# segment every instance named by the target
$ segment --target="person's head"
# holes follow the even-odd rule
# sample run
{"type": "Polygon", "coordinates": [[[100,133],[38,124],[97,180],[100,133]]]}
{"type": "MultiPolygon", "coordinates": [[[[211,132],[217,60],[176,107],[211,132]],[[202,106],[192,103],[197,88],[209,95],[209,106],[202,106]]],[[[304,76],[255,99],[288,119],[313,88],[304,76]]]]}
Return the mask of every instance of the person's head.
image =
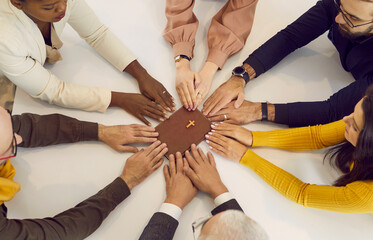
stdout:
{"type": "Polygon", "coordinates": [[[237,210],[228,210],[215,215],[211,218],[204,224],[200,234],[197,240],[229,240],[233,239],[248,240],[267,240],[268,238],[266,232],[254,221],[248,217],[242,212],[237,210]]]}
{"type": "Polygon", "coordinates": [[[331,159],[335,158],[334,164],[345,174],[336,181],[335,185],[339,186],[343,186],[354,181],[361,180],[373,180],[373,84],[367,90],[365,95],[355,106],[354,113],[343,118],[343,120],[346,124],[345,133],[346,142],[333,148],[329,152],[331,155],[331,159]],[[353,164],[352,170],[350,168],[351,164],[353,164]]]}
{"type": "Polygon", "coordinates": [[[0,107],[0,156],[0,165],[4,164],[9,157],[12,156],[12,152],[14,151],[15,145],[13,144],[20,144],[22,141],[22,137],[17,134],[14,134],[13,131],[12,122],[10,114],[4,109],[0,107]]]}
{"type": "Polygon", "coordinates": [[[65,15],[67,0],[11,0],[11,3],[17,8],[21,10],[36,23],[48,23],[57,22],[61,20],[65,15]]]}
{"type": "Polygon", "coordinates": [[[334,0],[339,13],[335,18],[335,22],[339,24],[339,30],[342,35],[350,39],[356,39],[363,38],[369,36],[373,34],[373,0],[334,0]]]}

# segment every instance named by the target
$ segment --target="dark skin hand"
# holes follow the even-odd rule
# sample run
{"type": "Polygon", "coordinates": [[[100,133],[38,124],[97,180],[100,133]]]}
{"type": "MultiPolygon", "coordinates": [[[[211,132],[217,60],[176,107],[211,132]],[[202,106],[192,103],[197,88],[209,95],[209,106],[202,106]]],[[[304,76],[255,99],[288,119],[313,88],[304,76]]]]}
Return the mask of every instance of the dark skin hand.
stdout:
{"type": "Polygon", "coordinates": [[[147,125],[151,127],[151,123],[147,120],[146,120],[144,116],[147,116],[159,121],[162,121],[168,118],[167,112],[154,102],[150,100],[141,94],[129,93],[112,92],[112,96],[111,101],[109,107],[119,107],[126,111],[132,115],[139,119],[147,125]]]}
{"type": "Polygon", "coordinates": [[[132,61],[129,65],[123,70],[133,76],[138,82],[139,88],[141,93],[150,100],[155,102],[162,106],[163,109],[167,111],[174,111],[176,104],[174,103],[174,99],[169,93],[163,85],[151,76],[148,73],[140,64],[137,60],[132,61]]]}

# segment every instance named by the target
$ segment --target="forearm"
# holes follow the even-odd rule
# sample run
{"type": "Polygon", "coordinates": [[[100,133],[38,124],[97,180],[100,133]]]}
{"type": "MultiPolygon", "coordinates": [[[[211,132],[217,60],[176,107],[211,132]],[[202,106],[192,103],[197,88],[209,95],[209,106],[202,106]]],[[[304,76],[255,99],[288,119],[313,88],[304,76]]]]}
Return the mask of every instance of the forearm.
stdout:
{"type": "Polygon", "coordinates": [[[39,115],[28,113],[23,113],[25,114],[13,116],[15,132],[21,136],[22,136],[23,142],[19,145],[22,147],[38,147],[51,145],[65,143],[70,143],[82,141],[91,141],[98,140],[98,127],[97,123],[94,123],[82,121],[59,114],[45,115],[39,115]]]}
{"type": "Polygon", "coordinates": [[[313,185],[303,182],[291,174],[281,169],[264,159],[260,157],[250,150],[248,150],[240,162],[242,164],[250,168],[272,187],[281,194],[290,200],[304,206],[331,211],[347,213],[371,213],[373,209],[372,205],[370,204],[373,193],[372,188],[370,183],[359,181],[353,182],[345,186],[341,187],[318,185],[313,185]]]}
{"type": "Polygon", "coordinates": [[[321,35],[329,29],[334,20],[334,16],[331,15],[330,9],[334,10],[334,6],[326,6],[326,2],[333,5],[333,1],[318,1],[315,6],[310,9],[290,25],[275,35],[256,50],[244,61],[252,66],[256,72],[256,76],[260,75],[271,68],[292,52],[297,49],[304,46],[321,35]]]}
{"type": "Polygon", "coordinates": [[[368,87],[373,81],[370,76],[363,79],[359,79],[334,94],[326,101],[310,102],[299,102],[284,104],[276,104],[275,107],[276,117],[275,122],[288,125],[291,127],[295,127],[320,124],[323,124],[339,120],[353,112],[356,104],[365,94],[365,92],[368,87]]]}
{"type": "Polygon", "coordinates": [[[256,8],[257,0],[242,0],[238,1],[234,0],[232,1],[228,1],[218,13],[212,19],[207,38],[208,42],[209,52],[206,62],[211,62],[217,65],[221,69],[225,63],[228,57],[236,53],[242,49],[251,31],[256,8]]]}
{"type": "Polygon", "coordinates": [[[3,204],[2,206],[0,216],[0,234],[3,239],[84,239],[96,230],[100,226],[102,222],[117,205],[130,195],[130,191],[126,184],[121,178],[117,178],[110,184],[96,194],[72,208],[59,214],[52,218],[16,220],[6,218],[6,210],[3,204]]]}
{"type": "Polygon", "coordinates": [[[123,70],[128,73],[132,76],[137,80],[139,84],[142,83],[146,82],[149,77],[149,75],[145,68],[143,68],[141,64],[136,60],[134,60],[123,70]]]}
{"type": "Polygon", "coordinates": [[[253,142],[252,147],[258,147],[262,146],[271,147],[282,149],[299,151],[312,150],[320,149],[335,145],[345,141],[344,133],[345,127],[345,123],[341,120],[329,124],[304,127],[260,132],[262,131],[253,131],[253,142]]]}
{"type": "Polygon", "coordinates": [[[167,24],[164,31],[163,36],[173,47],[174,57],[181,55],[185,55],[192,59],[193,56],[193,50],[195,43],[195,37],[198,27],[198,20],[194,14],[193,9],[195,2],[194,0],[166,0],[166,10],[167,24]]]}

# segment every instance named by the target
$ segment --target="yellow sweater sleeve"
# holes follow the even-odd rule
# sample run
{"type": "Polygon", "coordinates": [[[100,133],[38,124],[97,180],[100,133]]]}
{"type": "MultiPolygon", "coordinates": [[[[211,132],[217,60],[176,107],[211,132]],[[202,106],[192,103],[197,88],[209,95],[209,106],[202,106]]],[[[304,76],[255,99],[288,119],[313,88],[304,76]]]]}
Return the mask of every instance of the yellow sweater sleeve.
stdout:
{"type": "Polygon", "coordinates": [[[300,151],[305,150],[312,150],[319,149],[335,145],[344,141],[345,139],[344,135],[345,127],[345,123],[341,120],[335,122],[323,125],[319,125],[297,128],[269,131],[264,132],[258,131],[252,132],[253,136],[253,147],[257,147],[264,146],[278,148],[283,149],[300,151]]]}
{"type": "Polygon", "coordinates": [[[317,185],[308,184],[303,182],[294,176],[262,158],[249,149],[245,154],[241,160],[240,163],[250,168],[272,187],[280,193],[290,200],[307,207],[345,213],[373,213],[373,181],[356,181],[342,187],[317,185]]]}

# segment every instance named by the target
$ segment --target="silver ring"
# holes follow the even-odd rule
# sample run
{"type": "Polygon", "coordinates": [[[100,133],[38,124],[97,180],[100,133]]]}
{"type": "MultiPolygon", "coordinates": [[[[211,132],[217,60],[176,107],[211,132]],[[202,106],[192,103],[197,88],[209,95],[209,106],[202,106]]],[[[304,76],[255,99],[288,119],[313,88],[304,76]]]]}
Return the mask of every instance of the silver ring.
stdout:
{"type": "Polygon", "coordinates": [[[162,94],[165,94],[166,92],[167,91],[163,91],[162,94]]]}
{"type": "Polygon", "coordinates": [[[227,120],[227,116],[228,115],[224,114],[224,120],[227,120]]]}

